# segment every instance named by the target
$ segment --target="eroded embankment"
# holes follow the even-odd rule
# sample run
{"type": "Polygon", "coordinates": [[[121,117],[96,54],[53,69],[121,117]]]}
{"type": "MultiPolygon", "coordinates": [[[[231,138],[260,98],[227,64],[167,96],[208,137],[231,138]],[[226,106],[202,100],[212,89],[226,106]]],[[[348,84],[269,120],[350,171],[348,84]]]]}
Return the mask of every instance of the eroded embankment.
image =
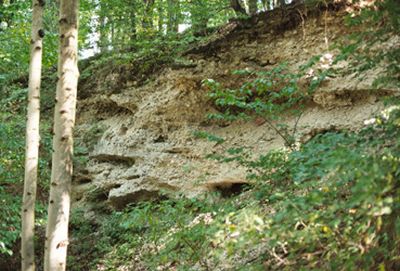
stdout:
{"type": "MultiPolygon", "coordinates": [[[[118,78],[118,70],[91,83],[92,95],[87,94],[87,85],[80,86],[84,91],[78,104],[79,109],[77,135],[91,140],[94,146],[90,151],[87,165],[77,173],[74,182],[74,199],[77,204],[93,200],[108,201],[119,208],[131,202],[157,197],[162,194],[179,192],[189,195],[195,195],[204,191],[231,187],[246,182],[246,169],[234,164],[221,164],[205,158],[209,154],[223,151],[235,147],[244,147],[256,156],[275,148],[284,147],[284,140],[262,118],[247,122],[219,123],[206,120],[206,114],[218,111],[207,97],[207,88],[201,84],[204,79],[212,78],[229,88],[238,88],[246,79],[232,74],[233,70],[245,69],[259,71],[268,70],[286,61],[290,70],[295,71],[314,56],[322,55],[314,69],[325,69],[330,66],[337,51],[328,48],[351,30],[342,23],[345,12],[343,8],[333,7],[328,12],[308,12],[304,9],[293,9],[291,16],[284,17],[275,10],[270,20],[261,14],[252,19],[253,27],[242,24],[223,28],[228,32],[203,46],[198,46],[186,52],[185,57],[186,65],[174,65],[164,68],[153,80],[141,85],[132,74],[132,80],[127,79],[123,85],[109,84],[113,78],[118,78]],[[222,144],[194,138],[193,133],[202,130],[226,139],[222,144]],[[95,129],[99,139],[92,134],[95,129]]],[[[292,130],[296,127],[295,136],[299,142],[306,141],[315,134],[329,130],[358,129],[363,126],[363,122],[371,117],[382,108],[381,96],[395,93],[396,89],[372,90],[372,82],[378,75],[372,71],[360,81],[351,73],[343,73],[335,77],[328,77],[304,106],[301,117],[282,116],[279,122],[287,124],[292,130]]],[[[341,62],[340,66],[346,69],[346,63],[341,62]]],[[[313,76],[313,70],[309,70],[309,76],[313,76]]],[[[308,82],[304,77],[304,85],[308,82]]]]}

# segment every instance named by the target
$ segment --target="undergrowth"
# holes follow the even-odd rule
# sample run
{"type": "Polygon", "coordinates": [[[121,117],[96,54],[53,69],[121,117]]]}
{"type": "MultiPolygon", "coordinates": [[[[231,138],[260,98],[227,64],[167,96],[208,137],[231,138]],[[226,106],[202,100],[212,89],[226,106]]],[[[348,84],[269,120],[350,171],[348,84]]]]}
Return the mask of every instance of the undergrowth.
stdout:
{"type": "MultiPolygon", "coordinates": [[[[211,79],[205,81],[211,91],[210,96],[220,113],[209,117],[231,121],[239,118],[262,117],[284,140],[289,148],[277,149],[255,159],[247,153],[245,148],[229,149],[227,153],[209,156],[221,162],[237,161],[248,169],[251,187],[241,194],[228,197],[216,197],[209,195],[202,199],[189,199],[185,197],[137,204],[118,212],[112,212],[106,219],[91,223],[82,217],[78,210],[73,215],[73,235],[91,251],[83,255],[79,245],[71,245],[72,254],[69,259],[73,270],[108,270],[122,269],[144,270],[400,270],[400,187],[399,183],[400,177],[400,114],[399,101],[395,102],[358,132],[342,131],[320,133],[301,146],[294,145],[296,127],[279,126],[277,116],[289,110],[292,114],[301,115],[301,106],[330,72],[339,72],[329,68],[313,75],[305,88],[299,86],[300,79],[306,75],[306,70],[318,62],[321,56],[315,56],[303,69],[295,73],[291,72],[283,65],[265,72],[247,71],[236,71],[251,79],[238,89],[227,89],[211,79]]],[[[394,0],[386,0],[364,10],[356,16],[349,19],[350,24],[368,24],[372,30],[355,33],[351,42],[341,47],[341,51],[332,64],[347,60],[357,76],[361,79],[365,71],[381,67],[385,68],[373,87],[391,86],[398,83],[398,49],[370,50],[381,41],[386,42],[394,35],[398,34],[398,7],[394,0]],[[369,46],[363,46],[366,41],[369,46]]],[[[199,131],[193,136],[224,144],[224,139],[199,131]]]]}
{"type": "Polygon", "coordinates": [[[80,77],[80,81],[85,85],[89,85],[93,76],[98,76],[103,77],[113,73],[117,76],[118,80],[112,80],[104,84],[106,88],[114,90],[116,84],[127,83],[127,81],[133,81],[137,84],[142,84],[152,79],[155,74],[168,65],[190,65],[191,63],[181,57],[181,54],[191,46],[200,40],[208,39],[205,37],[196,37],[189,33],[163,36],[156,36],[149,38],[145,38],[138,40],[131,44],[129,48],[111,51],[107,51],[93,57],[87,61],[83,61],[80,65],[80,69],[83,71],[80,77]]]}
{"type": "Polygon", "coordinates": [[[219,83],[211,79],[204,80],[203,83],[210,89],[208,96],[216,106],[219,112],[207,115],[209,119],[213,119],[227,121],[234,121],[240,119],[262,118],[284,141],[287,146],[291,148],[295,146],[296,126],[302,114],[304,104],[311,99],[314,92],[332,70],[330,69],[316,70],[314,77],[308,77],[306,83],[301,86],[300,81],[306,77],[307,70],[316,65],[322,56],[315,56],[308,62],[300,67],[298,71],[294,72],[289,70],[287,64],[283,63],[269,70],[259,71],[241,70],[233,71],[233,74],[248,78],[246,83],[236,89],[228,89],[219,83]],[[279,120],[284,116],[293,115],[297,120],[294,127],[290,127],[279,120]]]}
{"type": "MultiPolygon", "coordinates": [[[[2,262],[2,258],[11,256],[18,265],[19,254],[16,245],[19,239],[21,223],[20,212],[22,201],[22,193],[24,174],[25,148],[26,112],[27,89],[21,84],[15,82],[9,85],[4,85],[0,86],[1,93],[0,98],[0,202],[1,206],[0,213],[0,262],[2,262]]],[[[36,208],[37,219],[36,223],[37,227],[45,225],[45,203],[47,200],[48,181],[50,177],[51,143],[51,123],[47,118],[43,118],[40,129],[41,141],[39,149],[40,156],[39,163],[37,203],[36,208]]],[[[51,94],[51,90],[47,87],[43,87],[42,103],[46,105],[51,104],[54,99],[51,94]]],[[[48,110],[48,107],[44,106],[42,112],[48,110]]]]}
{"type": "Polygon", "coordinates": [[[383,0],[381,1],[376,1],[357,12],[351,13],[346,19],[347,23],[350,27],[365,25],[369,25],[368,29],[362,28],[362,30],[355,31],[340,45],[341,54],[335,61],[347,60],[352,68],[352,72],[361,80],[363,80],[365,72],[374,68],[379,75],[372,85],[377,88],[391,86],[400,87],[400,69],[399,65],[400,59],[400,47],[394,45],[399,43],[400,27],[400,20],[398,15],[400,12],[400,6],[397,0],[383,0]]]}
{"type": "MultiPolygon", "coordinates": [[[[0,226],[0,259],[2,254],[10,256],[14,254],[18,255],[18,251],[14,246],[20,235],[20,210],[22,202],[22,194],[20,190],[23,185],[24,172],[25,146],[25,119],[20,117],[18,118],[7,113],[0,113],[0,198],[1,204],[0,215],[1,219],[0,226]]],[[[47,181],[50,175],[50,169],[48,163],[51,149],[50,142],[50,136],[45,129],[49,127],[43,127],[41,131],[42,137],[42,142],[40,152],[42,156],[39,161],[39,174],[38,201],[36,209],[38,217],[37,221],[37,225],[43,225],[45,214],[45,202],[48,186],[47,181]]]]}
{"type": "MultiPolygon", "coordinates": [[[[211,90],[210,96],[222,113],[209,117],[234,120],[256,116],[264,118],[284,139],[290,148],[273,151],[255,159],[250,159],[243,148],[233,149],[216,157],[221,162],[235,160],[248,168],[251,188],[241,194],[228,197],[206,196],[202,199],[189,199],[185,197],[137,204],[94,221],[86,218],[82,210],[74,209],[71,220],[71,241],[68,270],[114,270],[118,267],[134,270],[386,270],[400,270],[400,217],[400,192],[399,188],[400,172],[400,111],[397,104],[390,107],[369,126],[358,132],[341,131],[319,134],[300,147],[295,146],[295,126],[291,129],[276,124],[276,117],[283,112],[291,111],[294,115],[301,115],[300,103],[308,99],[313,91],[331,70],[321,71],[308,82],[307,88],[299,88],[299,80],[305,75],[305,71],[319,60],[320,56],[316,56],[300,72],[292,73],[283,65],[265,72],[245,71],[235,72],[253,79],[238,89],[225,89],[215,81],[206,81],[211,90]]],[[[24,141],[25,123],[23,106],[27,91],[15,81],[12,88],[3,83],[0,108],[0,198],[2,207],[0,211],[0,256],[16,253],[15,247],[20,231],[20,191],[23,181],[24,141]]],[[[366,9],[357,17],[350,19],[350,24],[374,24],[373,30],[355,34],[350,42],[344,46],[335,61],[348,60],[360,79],[366,70],[384,65],[383,75],[375,83],[376,87],[399,84],[399,50],[369,50],[381,42],[388,42],[392,36],[398,34],[398,6],[395,0],[381,1],[377,8],[366,9]],[[362,46],[367,41],[370,46],[362,46]]],[[[82,72],[82,82],[89,81],[97,70],[107,65],[112,69],[131,64],[139,81],[144,80],[160,66],[174,62],[176,58],[196,38],[189,36],[181,39],[145,41],[126,52],[104,54],[82,72]]],[[[47,119],[41,123],[40,197],[38,207],[38,227],[44,224],[44,202],[50,176],[49,160],[51,147],[50,123],[47,119]]],[[[195,136],[224,144],[223,139],[198,131],[195,136]]],[[[53,108],[52,95],[44,91],[44,109],[53,108]]],[[[84,159],[90,146],[81,146],[77,151],[84,159]]],[[[88,136],[101,134],[100,127],[94,127],[88,136]]],[[[54,75],[47,85],[55,86],[54,75]]]]}
{"type": "MultiPolygon", "coordinates": [[[[72,235],[87,245],[93,259],[88,270],[115,270],[116,265],[136,270],[351,270],[355,268],[362,270],[395,270],[400,267],[400,259],[397,253],[400,247],[400,185],[400,140],[400,106],[392,106],[370,125],[359,132],[329,132],[317,135],[297,150],[291,151],[284,149],[271,152],[254,160],[242,160],[251,172],[250,176],[253,180],[252,189],[231,198],[190,199],[183,197],[155,202],[147,202],[129,207],[120,212],[115,212],[100,224],[95,225],[75,214],[72,221],[78,235],[72,235]]],[[[76,256],[70,259],[79,271],[78,262],[87,262],[87,257],[76,256]]]]}

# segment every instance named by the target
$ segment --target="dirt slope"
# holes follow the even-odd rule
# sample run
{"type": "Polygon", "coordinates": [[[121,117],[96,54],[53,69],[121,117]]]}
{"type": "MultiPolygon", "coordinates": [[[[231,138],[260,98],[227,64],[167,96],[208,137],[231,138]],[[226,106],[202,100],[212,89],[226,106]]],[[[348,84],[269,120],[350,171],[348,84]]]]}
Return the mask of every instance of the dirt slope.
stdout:
{"type": "MultiPolygon", "coordinates": [[[[220,125],[206,120],[205,114],[217,111],[206,96],[207,90],[202,84],[202,80],[211,78],[223,83],[226,87],[239,87],[243,80],[230,72],[239,69],[266,70],[286,61],[290,68],[295,70],[315,55],[322,55],[319,67],[329,66],[332,58],[337,52],[327,49],[351,30],[343,24],[345,10],[333,8],[325,13],[308,13],[303,8],[290,11],[299,15],[284,17],[278,9],[269,20],[264,13],[252,19],[256,26],[228,25],[220,31],[229,33],[219,33],[214,41],[186,52],[185,59],[190,65],[165,67],[154,80],[142,85],[138,84],[132,75],[132,80],[127,79],[124,85],[107,87],[108,81],[118,77],[118,70],[91,83],[93,95],[84,94],[79,102],[78,124],[76,134],[82,137],[86,136],[95,142],[86,167],[78,172],[74,180],[74,194],[75,204],[83,204],[89,201],[106,201],[119,208],[136,201],[157,197],[162,193],[174,193],[179,192],[189,195],[196,195],[207,190],[235,188],[237,184],[246,182],[246,170],[234,164],[220,164],[204,157],[208,154],[218,152],[234,147],[244,146],[256,156],[272,149],[284,147],[284,140],[264,121],[238,122],[220,125]],[[222,144],[194,138],[193,133],[202,130],[221,137],[226,140],[222,144]],[[101,130],[98,140],[90,133],[94,130],[101,130]]],[[[336,129],[357,129],[363,126],[363,122],[371,117],[382,108],[381,95],[397,92],[393,90],[372,91],[371,84],[377,73],[372,72],[362,81],[355,79],[353,74],[326,80],[305,108],[297,126],[296,139],[303,141],[322,131],[336,129]]],[[[294,128],[295,118],[283,116],[282,122],[294,128]]]]}

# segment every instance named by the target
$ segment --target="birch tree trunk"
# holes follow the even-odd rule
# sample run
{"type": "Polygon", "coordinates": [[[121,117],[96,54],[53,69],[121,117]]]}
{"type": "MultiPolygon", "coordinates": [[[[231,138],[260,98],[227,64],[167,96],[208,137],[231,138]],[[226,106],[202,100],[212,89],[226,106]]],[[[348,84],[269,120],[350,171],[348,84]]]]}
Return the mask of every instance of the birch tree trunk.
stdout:
{"type": "Polygon", "coordinates": [[[66,262],[67,248],[69,243],[68,238],[68,227],[70,207],[70,199],[71,181],[73,170],[73,164],[72,160],[73,152],[73,131],[75,120],[77,89],[77,85],[79,74],[77,63],[78,53],[78,0],[61,0],[59,24],[60,30],[59,58],[58,63],[58,78],[54,119],[54,127],[52,168],[48,214],[48,219],[46,233],[44,271],[64,271],[66,268],[66,262]]]}
{"type": "Polygon", "coordinates": [[[40,108],[40,91],[41,77],[42,55],[42,39],[44,35],[43,27],[43,20],[44,0],[33,0],[32,5],[32,24],[30,62],[29,72],[28,101],[27,117],[26,138],[25,173],[22,212],[21,217],[22,221],[21,242],[21,263],[22,271],[35,271],[34,250],[34,236],[35,214],[35,207],[37,183],[37,175],[40,137],[39,132],[40,108]]]}

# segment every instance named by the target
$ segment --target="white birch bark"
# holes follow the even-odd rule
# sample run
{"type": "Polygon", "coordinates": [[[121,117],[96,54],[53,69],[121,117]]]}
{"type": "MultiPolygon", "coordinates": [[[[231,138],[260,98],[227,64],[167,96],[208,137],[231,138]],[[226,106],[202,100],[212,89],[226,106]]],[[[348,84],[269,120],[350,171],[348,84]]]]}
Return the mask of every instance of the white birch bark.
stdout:
{"type": "Polygon", "coordinates": [[[60,7],[60,16],[59,20],[60,28],[60,37],[58,71],[58,78],[54,119],[53,155],[52,160],[52,168],[48,214],[48,220],[46,233],[44,271],[64,271],[66,268],[66,259],[68,243],[68,229],[70,206],[71,181],[73,170],[73,131],[75,119],[77,88],[79,73],[77,64],[78,52],[78,0],[61,0],[60,7]]]}
{"type": "Polygon", "coordinates": [[[32,5],[32,25],[29,76],[28,97],[27,122],[26,133],[26,146],[24,188],[23,197],[22,212],[21,216],[22,220],[21,233],[21,265],[22,271],[35,271],[34,248],[35,207],[37,184],[37,173],[38,167],[39,145],[40,138],[39,131],[40,109],[40,91],[41,77],[42,55],[42,39],[44,35],[43,27],[43,20],[44,0],[33,0],[32,5]]]}

